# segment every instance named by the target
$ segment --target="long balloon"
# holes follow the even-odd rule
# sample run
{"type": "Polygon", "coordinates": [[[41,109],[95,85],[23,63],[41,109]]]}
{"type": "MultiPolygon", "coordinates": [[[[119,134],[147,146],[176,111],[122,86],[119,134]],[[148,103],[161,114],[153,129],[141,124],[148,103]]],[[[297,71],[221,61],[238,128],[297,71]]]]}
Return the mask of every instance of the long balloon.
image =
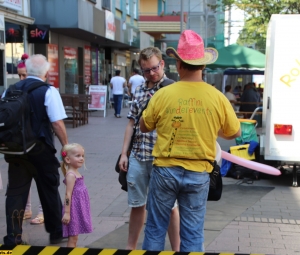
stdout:
{"type": "Polygon", "coordinates": [[[215,159],[218,163],[221,159],[221,150],[220,146],[216,140],[216,154],[215,159]]]}
{"type": "Polygon", "coordinates": [[[263,164],[248,160],[242,158],[231,154],[227,152],[223,151],[221,152],[222,158],[223,158],[229,161],[248,168],[254,170],[264,173],[272,175],[277,175],[275,176],[281,175],[281,172],[277,169],[268,165],[263,164]]]}

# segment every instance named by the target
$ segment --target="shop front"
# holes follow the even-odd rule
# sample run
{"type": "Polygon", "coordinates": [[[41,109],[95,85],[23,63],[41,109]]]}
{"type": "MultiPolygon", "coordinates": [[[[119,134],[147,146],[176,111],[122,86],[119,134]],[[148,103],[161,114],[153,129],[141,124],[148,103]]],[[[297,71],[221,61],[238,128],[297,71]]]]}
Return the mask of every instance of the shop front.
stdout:
{"type": "Polygon", "coordinates": [[[16,83],[19,79],[17,72],[17,66],[21,60],[22,55],[26,52],[26,53],[31,54],[31,50],[28,46],[27,35],[27,29],[28,25],[33,24],[34,19],[28,16],[28,12],[25,7],[28,3],[28,0],[20,1],[14,1],[14,3],[8,0],[4,0],[0,2],[0,94],[10,85],[16,83]]]}

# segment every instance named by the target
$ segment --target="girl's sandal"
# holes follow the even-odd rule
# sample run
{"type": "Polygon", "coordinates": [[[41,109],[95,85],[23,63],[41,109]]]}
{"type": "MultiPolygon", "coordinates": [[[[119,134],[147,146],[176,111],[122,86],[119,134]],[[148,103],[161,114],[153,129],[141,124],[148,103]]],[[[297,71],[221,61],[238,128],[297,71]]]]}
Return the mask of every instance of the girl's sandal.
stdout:
{"type": "Polygon", "coordinates": [[[37,215],[35,218],[30,221],[30,224],[35,225],[43,224],[44,223],[44,219],[43,215],[37,215]]]}
{"type": "Polygon", "coordinates": [[[32,216],[32,211],[25,211],[24,213],[23,220],[30,219],[32,216]]]}

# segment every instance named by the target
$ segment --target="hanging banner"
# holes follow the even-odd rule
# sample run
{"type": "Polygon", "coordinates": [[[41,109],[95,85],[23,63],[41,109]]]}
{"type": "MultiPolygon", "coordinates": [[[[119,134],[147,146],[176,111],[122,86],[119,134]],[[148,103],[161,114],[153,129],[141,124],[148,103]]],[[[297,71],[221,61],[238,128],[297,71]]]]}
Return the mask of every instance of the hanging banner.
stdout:
{"type": "Polygon", "coordinates": [[[112,40],[115,40],[115,34],[116,28],[115,24],[114,15],[113,13],[107,10],[105,10],[105,20],[106,26],[105,37],[112,40]]]}
{"type": "Polygon", "coordinates": [[[23,1],[21,0],[2,0],[1,2],[0,0],[0,5],[17,11],[22,12],[23,8],[22,7],[23,1]]]}
{"type": "Polygon", "coordinates": [[[106,106],[107,90],[107,86],[95,85],[90,85],[89,88],[89,93],[91,96],[91,104],[88,105],[88,109],[91,110],[103,110],[104,112],[104,118],[106,114],[106,106]]]}
{"type": "Polygon", "coordinates": [[[48,79],[49,84],[50,84],[56,88],[59,88],[59,73],[58,68],[59,70],[58,52],[58,45],[54,44],[48,44],[48,62],[50,63],[50,67],[48,79]]]}
{"type": "Polygon", "coordinates": [[[91,47],[89,46],[84,46],[84,81],[85,85],[90,85],[91,83],[91,47]]]}

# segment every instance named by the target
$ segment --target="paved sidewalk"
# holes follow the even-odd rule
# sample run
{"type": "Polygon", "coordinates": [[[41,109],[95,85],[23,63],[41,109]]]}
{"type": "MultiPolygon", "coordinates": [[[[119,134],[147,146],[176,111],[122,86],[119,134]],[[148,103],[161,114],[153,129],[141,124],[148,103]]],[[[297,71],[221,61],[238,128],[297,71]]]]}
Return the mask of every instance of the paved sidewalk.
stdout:
{"type": "MultiPolygon", "coordinates": [[[[205,244],[207,252],[222,252],[280,254],[300,254],[300,189],[291,187],[292,177],[277,177],[272,179],[255,181],[251,184],[238,183],[236,179],[224,178],[224,190],[222,199],[217,202],[208,202],[205,226],[205,244]]],[[[85,182],[88,188],[91,201],[92,217],[94,230],[92,234],[79,236],[78,246],[124,249],[127,241],[128,222],[130,210],[127,205],[127,193],[121,190],[114,167],[117,157],[121,150],[125,127],[128,121],[126,117],[129,108],[123,108],[120,119],[113,117],[113,109],[108,109],[106,118],[103,117],[103,112],[93,112],[89,120],[89,124],[74,129],[70,126],[67,127],[69,142],[76,142],[85,146],[87,171],[81,170],[85,178],[85,182]]],[[[28,220],[23,223],[24,239],[32,245],[45,246],[49,245],[48,235],[45,231],[44,225],[30,225],[28,220]]],[[[5,190],[0,190],[0,237],[4,236],[6,231],[5,214],[5,190]]],[[[33,182],[32,193],[33,217],[38,211],[39,202],[35,183],[33,182]]],[[[0,169],[5,187],[7,183],[7,164],[0,157],[0,169]]],[[[224,151],[235,141],[228,142],[221,139],[219,143],[224,151]]],[[[63,199],[65,187],[62,182],[63,178],[61,178],[60,194],[63,199]]],[[[141,236],[138,249],[140,249],[143,236],[141,236]]],[[[57,150],[61,149],[56,140],[57,150]]],[[[167,241],[166,249],[170,249],[167,241]]],[[[60,245],[65,247],[65,242],[60,245]]]]}

